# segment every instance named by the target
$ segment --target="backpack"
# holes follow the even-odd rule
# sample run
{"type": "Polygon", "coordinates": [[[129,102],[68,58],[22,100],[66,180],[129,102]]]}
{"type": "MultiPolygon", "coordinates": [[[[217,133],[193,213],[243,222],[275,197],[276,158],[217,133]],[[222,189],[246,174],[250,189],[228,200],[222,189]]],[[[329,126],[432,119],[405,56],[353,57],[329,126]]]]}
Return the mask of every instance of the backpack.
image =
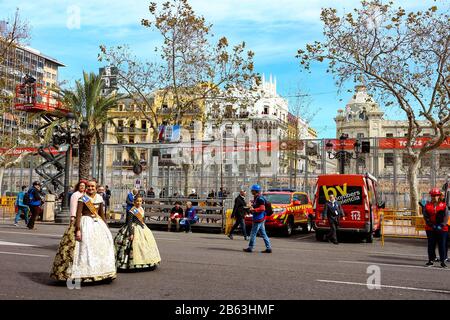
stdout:
{"type": "Polygon", "coordinates": [[[264,199],[265,204],[265,208],[266,216],[271,216],[273,214],[273,210],[271,202],[267,201],[267,199],[266,198],[262,196],[263,201],[264,199]]]}
{"type": "Polygon", "coordinates": [[[24,195],[23,200],[23,204],[28,205],[26,206],[30,205],[31,201],[30,191],[27,191],[24,195]]]}

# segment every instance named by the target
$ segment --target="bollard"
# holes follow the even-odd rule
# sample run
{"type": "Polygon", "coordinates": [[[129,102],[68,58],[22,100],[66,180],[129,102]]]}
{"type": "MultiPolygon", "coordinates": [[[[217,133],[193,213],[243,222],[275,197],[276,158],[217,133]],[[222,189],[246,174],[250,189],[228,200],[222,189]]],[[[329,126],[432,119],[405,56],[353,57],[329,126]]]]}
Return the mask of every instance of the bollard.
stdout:
{"type": "Polygon", "coordinates": [[[52,194],[47,194],[45,197],[45,201],[43,207],[43,222],[54,222],[55,220],[55,202],[56,196],[52,194]]]}

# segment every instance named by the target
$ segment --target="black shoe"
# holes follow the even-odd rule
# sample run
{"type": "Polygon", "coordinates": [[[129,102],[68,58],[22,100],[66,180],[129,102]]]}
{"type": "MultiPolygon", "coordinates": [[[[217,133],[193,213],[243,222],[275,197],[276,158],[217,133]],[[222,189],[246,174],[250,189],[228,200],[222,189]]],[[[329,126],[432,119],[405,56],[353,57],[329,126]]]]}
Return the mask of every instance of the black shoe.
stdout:
{"type": "Polygon", "coordinates": [[[446,264],[444,264],[446,263],[442,261],[440,264],[441,268],[448,268],[446,264]]]}
{"type": "Polygon", "coordinates": [[[434,265],[433,261],[428,261],[425,265],[425,266],[430,267],[434,265]]]}
{"type": "Polygon", "coordinates": [[[248,241],[248,237],[246,236],[244,236],[244,240],[247,241],[248,241]]]}
{"type": "Polygon", "coordinates": [[[233,236],[234,235],[230,234],[228,236],[229,239],[233,240],[233,236]]]}
{"type": "Polygon", "coordinates": [[[333,241],[333,244],[338,245],[339,245],[339,242],[337,241],[333,241]]]}
{"type": "Polygon", "coordinates": [[[242,249],[244,250],[242,251],[246,252],[250,253],[254,251],[253,250],[249,248],[242,249]]]}
{"type": "Polygon", "coordinates": [[[272,253],[272,249],[267,249],[263,251],[260,252],[263,253],[272,253]]]}

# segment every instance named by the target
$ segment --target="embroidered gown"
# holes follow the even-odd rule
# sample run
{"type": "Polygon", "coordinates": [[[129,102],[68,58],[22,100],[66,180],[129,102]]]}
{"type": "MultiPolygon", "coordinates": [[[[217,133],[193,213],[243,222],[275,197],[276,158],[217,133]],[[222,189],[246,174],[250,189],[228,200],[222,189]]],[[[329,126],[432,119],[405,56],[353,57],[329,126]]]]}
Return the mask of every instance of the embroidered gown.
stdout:
{"type": "MultiPolygon", "coordinates": [[[[57,253],[56,253],[50,277],[56,280],[60,281],[64,281],[71,278],[71,268],[73,261],[73,257],[74,255],[76,242],[75,237],[75,222],[71,222],[69,226],[66,230],[60,242],[57,253]]],[[[70,216],[75,218],[76,216],[78,201],[84,194],[78,191],[73,193],[70,199],[70,216]]]]}
{"type": "Polygon", "coordinates": [[[161,262],[161,258],[159,252],[156,242],[150,229],[145,225],[144,218],[144,211],[142,207],[138,208],[132,207],[127,214],[127,222],[119,231],[115,238],[116,262],[117,269],[131,269],[154,268],[161,262]],[[134,235],[133,241],[129,240],[131,235],[134,235]]]}
{"type": "Polygon", "coordinates": [[[114,245],[111,233],[107,225],[103,205],[103,199],[98,193],[92,198],[86,195],[80,198],[77,209],[75,227],[75,232],[81,229],[81,241],[76,241],[71,274],[71,278],[76,279],[80,279],[85,282],[99,281],[108,279],[112,280],[116,278],[116,273],[114,249],[114,245]]]}

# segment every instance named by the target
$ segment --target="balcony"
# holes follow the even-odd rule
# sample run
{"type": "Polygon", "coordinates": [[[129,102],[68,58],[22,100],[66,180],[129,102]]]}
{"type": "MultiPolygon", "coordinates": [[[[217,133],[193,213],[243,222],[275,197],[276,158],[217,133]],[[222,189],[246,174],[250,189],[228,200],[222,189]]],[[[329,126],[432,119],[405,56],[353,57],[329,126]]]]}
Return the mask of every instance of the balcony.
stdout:
{"type": "Polygon", "coordinates": [[[146,128],[142,128],[124,127],[116,127],[115,130],[116,133],[131,134],[135,135],[136,134],[145,134],[145,136],[148,132],[148,129],[146,128]]]}

